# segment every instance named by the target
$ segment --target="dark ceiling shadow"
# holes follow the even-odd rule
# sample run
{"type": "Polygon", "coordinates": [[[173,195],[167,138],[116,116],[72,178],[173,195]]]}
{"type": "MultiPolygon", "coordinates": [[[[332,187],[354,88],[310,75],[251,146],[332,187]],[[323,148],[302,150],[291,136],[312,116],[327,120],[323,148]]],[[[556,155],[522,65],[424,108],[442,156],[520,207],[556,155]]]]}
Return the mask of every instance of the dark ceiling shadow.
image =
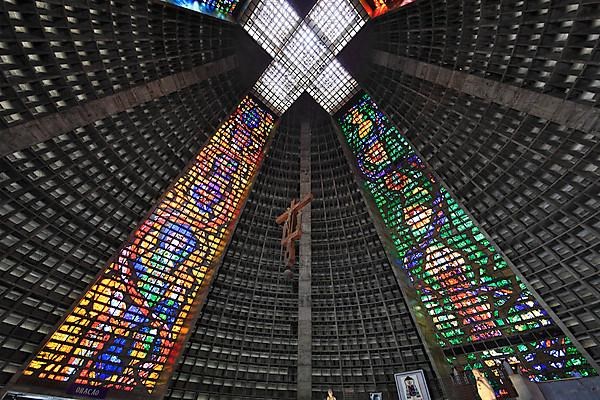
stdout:
{"type": "Polygon", "coordinates": [[[322,124],[329,123],[330,119],[330,115],[306,92],[303,92],[290,108],[283,114],[282,118],[291,118],[297,120],[307,119],[311,121],[311,124],[322,124]]]}
{"type": "Polygon", "coordinates": [[[301,18],[305,17],[316,2],[316,0],[289,0],[290,4],[296,11],[301,18]]]}
{"type": "Polygon", "coordinates": [[[238,58],[239,66],[239,79],[246,91],[250,90],[258,80],[260,76],[267,67],[271,61],[270,55],[239,25],[233,38],[235,51],[238,58]]]}
{"type": "Polygon", "coordinates": [[[368,67],[373,45],[374,36],[373,33],[373,23],[369,20],[365,25],[350,42],[340,53],[337,58],[338,60],[359,83],[364,82],[367,76],[369,68],[368,67]]]}

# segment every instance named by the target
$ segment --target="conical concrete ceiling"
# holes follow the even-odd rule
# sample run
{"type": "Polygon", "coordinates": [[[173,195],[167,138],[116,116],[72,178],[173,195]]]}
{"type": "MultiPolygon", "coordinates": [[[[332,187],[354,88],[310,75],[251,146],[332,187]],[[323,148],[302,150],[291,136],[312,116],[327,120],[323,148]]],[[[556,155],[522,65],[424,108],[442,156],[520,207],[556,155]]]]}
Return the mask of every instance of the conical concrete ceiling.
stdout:
{"type": "MultiPolygon", "coordinates": [[[[281,250],[281,228],[273,222],[288,206],[291,198],[299,198],[301,123],[308,122],[311,140],[311,183],[314,199],[311,206],[312,341],[313,398],[319,398],[331,387],[349,396],[376,389],[391,397],[395,393],[394,371],[422,369],[432,378],[433,371],[393,272],[335,131],[331,118],[309,96],[303,96],[282,118],[273,143],[258,177],[207,300],[204,310],[194,329],[181,364],[174,376],[168,397],[173,399],[203,396],[250,396],[258,398],[297,398],[298,338],[298,274],[287,280],[281,250]]],[[[432,385],[431,391],[437,395],[441,388],[432,385]]]]}
{"type": "Polygon", "coordinates": [[[41,344],[45,337],[60,320],[169,185],[192,159],[255,81],[268,62],[260,47],[250,40],[240,27],[199,14],[150,2],[138,2],[130,7],[107,9],[104,4],[64,6],[50,2],[3,3],[2,16],[14,26],[2,30],[3,57],[10,57],[11,63],[3,62],[0,148],[3,156],[0,161],[2,201],[0,222],[2,237],[0,241],[2,301],[0,305],[3,315],[0,361],[1,384],[5,384],[41,344]],[[105,27],[109,40],[103,41],[90,30],[73,37],[68,31],[55,36],[41,32],[59,25],[75,15],[82,26],[91,26],[104,19],[123,22],[105,27]],[[172,91],[165,86],[147,99],[137,97],[131,88],[170,83],[163,79],[171,79],[172,91]],[[180,72],[212,65],[213,70],[201,70],[195,80],[179,83],[180,72]],[[91,106],[100,113],[87,118],[82,109],[97,99],[105,102],[91,106]],[[247,51],[252,53],[254,62],[241,64],[247,51]],[[17,30],[18,25],[27,26],[28,32],[17,30]]]}
{"type": "MultiPolygon", "coordinates": [[[[107,7],[101,3],[64,6],[62,2],[42,2],[5,2],[3,8],[0,140],[0,294],[0,385],[6,384],[40,345],[151,207],[253,85],[271,59],[238,25],[151,1],[107,7]]],[[[374,20],[339,57],[343,65],[388,116],[548,306],[560,326],[596,364],[600,363],[599,216],[600,175],[598,89],[600,6],[573,0],[564,3],[487,1],[478,3],[418,1],[374,20]]],[[[201,314],[169,386],[168,398],[240,397],[296,398],[297,372],[297,283],[283,280],[279,249],[280,227],[270,223],[300,191],[299,137],[303,120],[311,126],[312,236],[313,312],[313,391],[317,398],[331,385],[340,399],[356,398],[370,391],[395,392],[394,372],[422,368],[433,378],[432,364],[381,241],[332,119],[304,96],[283,115],[273,142],[201,314]]],[[[441,396],[440,387],[432,380],[432,396],[441,396]]]]}

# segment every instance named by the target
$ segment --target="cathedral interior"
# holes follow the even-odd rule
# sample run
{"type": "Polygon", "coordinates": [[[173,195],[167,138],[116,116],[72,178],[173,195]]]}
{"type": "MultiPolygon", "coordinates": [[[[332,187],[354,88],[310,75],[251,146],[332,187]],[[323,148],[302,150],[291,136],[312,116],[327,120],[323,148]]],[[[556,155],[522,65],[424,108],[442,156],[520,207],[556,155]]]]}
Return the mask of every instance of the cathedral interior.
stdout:
{"type": "Polygon", "coordinates": [[[600,399],[600,0],[3,0],[0,19],[0,400],[137,399],[236,400],[240,399],[357,400],[600,399]]]}

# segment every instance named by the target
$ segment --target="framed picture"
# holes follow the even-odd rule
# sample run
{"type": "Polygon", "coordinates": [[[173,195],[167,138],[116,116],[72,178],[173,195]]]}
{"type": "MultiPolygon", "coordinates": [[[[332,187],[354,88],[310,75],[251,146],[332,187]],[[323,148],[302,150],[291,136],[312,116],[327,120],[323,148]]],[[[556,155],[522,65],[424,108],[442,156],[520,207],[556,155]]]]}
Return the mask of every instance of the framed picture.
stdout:
{"type": "Polygon", "coordinates": [[[371,392],[370,394],[369,392],[370,400],[383,400],[382,393],[380,392],[371,392]]]}
{"type": "Polygon", "coordinates": [[[431,400],[423,370],[417,370],[413,371],[398,373],[394,375],[397,388],[398,394],[400,400],[431,400]]]}

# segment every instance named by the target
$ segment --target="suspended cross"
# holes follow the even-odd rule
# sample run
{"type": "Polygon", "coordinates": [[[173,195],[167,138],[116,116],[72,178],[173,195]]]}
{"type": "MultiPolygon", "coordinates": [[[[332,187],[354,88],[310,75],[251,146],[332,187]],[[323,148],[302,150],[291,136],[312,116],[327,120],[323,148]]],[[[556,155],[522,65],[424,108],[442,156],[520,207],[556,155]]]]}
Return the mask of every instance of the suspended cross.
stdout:
{"type": "MultiPolygon", "coordinates": [[[[358,91],[358,84],[335,58],[338,54],[358,32],[369,18],[385,13],[390,9],[405,5],[415,0],[318,0],[303,20],[302,20],[286,0],[251,0],[247,8],[240,17],[242,27],[274,58],[251,90],[274,111],[282,115],[305,90],[329,113],[333,114],[358,91]]],[[[295,243],[302,236],[301,223],[301,211],[313,198],[312,194],[308,194],[298,202],[294,199],[288,209],[275,220],[283,228],[281,244],[283,249],[287,267],[286,274],[290,275],[296,260],[295,243]]],[[[188,7],[189,0],[165,0],[204,12],[195,6],[195,0],[188,7]]],[[[217,0],[216,4],[226,4],[226,9],[220,10],[227,14],[236,0],[217,0]]]]}
{"type": "Polygon", "coordinates": [[[300,200],[293,199],[289,208],[282,214],[276,218],[276,223],[279,225],[283,225],[283,229],[281,243],[282,248],[287,267],[286,272],[287,277],[291,277],[292,273],[292,269],[296,261],[295,242],[299,240],[302,236],[301,217],[301,210],[305,207],[313,200],[313,193],[309,193],[300,200]]]}

